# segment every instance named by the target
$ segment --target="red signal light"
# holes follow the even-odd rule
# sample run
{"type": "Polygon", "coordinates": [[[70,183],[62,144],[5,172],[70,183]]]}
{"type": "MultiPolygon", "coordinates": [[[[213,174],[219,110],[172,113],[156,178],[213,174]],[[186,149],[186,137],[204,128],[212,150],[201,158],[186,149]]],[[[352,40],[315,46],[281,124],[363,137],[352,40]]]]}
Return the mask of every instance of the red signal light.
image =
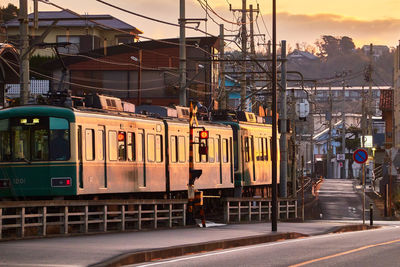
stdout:
{"type": "Polygon", "coordinates": [[[209,131],[202,130],[204,131],[200,131],[200,139],[208,139],[209,137],[209,131]]]}
{"type": "Polygon", "coordinates": [[[69,179],[66,180],[66,185],[71,185],[71,180],[69,179]]]}
{"type": "Polygon", "coordinates": [[[118,141],[124,141],[125,139],[125,133],[123,132],[119,132],[118,135],[118,141]]]}

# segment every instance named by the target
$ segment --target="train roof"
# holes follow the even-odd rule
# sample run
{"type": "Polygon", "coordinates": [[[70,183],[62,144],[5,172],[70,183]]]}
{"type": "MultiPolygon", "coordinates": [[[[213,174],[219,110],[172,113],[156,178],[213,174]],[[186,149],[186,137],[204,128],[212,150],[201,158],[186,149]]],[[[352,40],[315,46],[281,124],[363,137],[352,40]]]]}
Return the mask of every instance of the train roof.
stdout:
{"type": "Polygon", "coordinates": [[[32,116],[32,114],[39,116],[48,116],[50,115],[56,117],[60,117],[68,119],[71,122],[75,122],[75,116],[74,111],[70,108],[46,105],[28,105],[24,106],[21,106],[5,108],[0,110],[0,118],[17,117],[32,116]]]}

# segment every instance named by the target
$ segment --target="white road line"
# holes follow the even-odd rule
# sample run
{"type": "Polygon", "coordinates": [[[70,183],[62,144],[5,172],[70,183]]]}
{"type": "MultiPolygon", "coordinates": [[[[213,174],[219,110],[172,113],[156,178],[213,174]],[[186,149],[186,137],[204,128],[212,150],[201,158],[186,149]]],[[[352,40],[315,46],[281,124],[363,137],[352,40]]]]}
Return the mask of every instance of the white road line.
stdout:
{"type": "Polygon", "coordinates": [[[61,264],[63,265],[57,264],[42,264],[34,263],[36,264],[30,263],[14,263],[10,262],[8,263],[0,263],[0,266],[24,266],[26,267],[31,266],[35,267],[39,266],[44,267],[76,267],[85,266],[83,265],[69,265],[61,264]]]}
{"type": "MultiPolygon", "coordinates": [[[[285,241],[281,241],[263,244],[253,245],[240,248],[236,248],[230,249],[224,251],[212,252],[208,252],[205,254],[190,256],[181,256],[182,258],[173,259],[169,260],[164,260],[160,262],[149,263],[141,265],[137,265],[142,267],[149,266],[153,266],[176,262],[189,260],[193,259],[206,257],[210,256],[226,254],[241,251],[257,248],[267,247],[281,245],[289,243],[301,242],[303,241],[317,239],[321,239],[329,237],[329,238],[337,236],[338,237],[342,235],[347,235],[356,234],[364,231],[357,231],[355,232],[348,232],[337,234],[328,234],[317,236],[313,236],[305,238],[294,239],[285,241]]],[[[388,229],[392,227],[382,227],[382,228],[367,230],[370,231],[380,231],[388,229]]],[[[132,264],[128,266],[133,266],[132,264]]]]}

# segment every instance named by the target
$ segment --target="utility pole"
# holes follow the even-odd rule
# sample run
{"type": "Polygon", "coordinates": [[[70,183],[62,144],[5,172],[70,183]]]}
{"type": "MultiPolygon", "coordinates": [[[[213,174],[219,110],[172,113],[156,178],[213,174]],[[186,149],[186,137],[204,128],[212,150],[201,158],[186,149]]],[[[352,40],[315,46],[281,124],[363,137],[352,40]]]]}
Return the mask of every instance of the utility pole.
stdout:
{"type": "Polygon", "coordinates": [[[331,142],[332,138],[332,101],[331,84],[329,84],[329,111],[327,115],[330,117],[325,119],[329,120],[328,121],[329,129],[328,135],[327,150],[327,179],[332,178],[331,162],[332,152],[332,146],[331,142]]]}
{"type": "Polygon", "coordinates": [[[280,148],[281,159],[280,160],[280,195],[283,199],[287,197],[287,167],[288,163],[287,146],[287,99],[286,88],[287,84],[286,79],[286,40],[282,40],[281,45],[281,61],[282,59],[281,68],[281,86],[282,90],[280,100],[281,98],[281,111],[280,115],[281,121],[280,120],[281,125],[280,148]]]}
{"type": "Polygon", "coordinates": [[[369,84],[368,99],[368,103],[367,108],[368,106],[368,113],[367,111],[368,117],[368,130],[367,134],[370,135],[372,135],[372,111],[373,113],[372,106],[372,75],[373,69],[372,65],[373,61],[373,45],[371,42],[370,46],[369,57],[368,76],[369,84]]]}
{"type": "Polygon", "coordinates": [[[29,47],[29,38],[28,33],[29,29],[28,18],[28,12],[27,14],[28,7],[27,0],[20,0],[20,8],[19,12],[18,19],[20,23],[20,104],[25,106],[28,102],[29,92],[29,55],[28,51],[29,47]]]}
{"type": "Polygon", "coordinates": [[[242,17],[241,21],[242,25],[241,39],[242,45],[242,58],[244,59],[243,63],[242,68],[243,73],[241,79],[241,94],[240,92],[241,100],[241,109],[242,111],[246,110],[246,91],[247,87],[246,80],[246,72],[247,66],[246,62],[247,54],[247,32],[246,25],[247,9],[247,5],[246,0],[242,0],[242,17]]]}
{"type": "Polygon", "coordinates": [[[186,23],[185,12],[185,0],[180,0],[180,16],[179,20],[180,28],[180,32],[179,53],[179,58],[180,62],[179,66],[180,80],[179,103],[182,106],[186,106],[186,52],[186,46],[185,27],[186,23]]]}
{"type": "MultiPolygon", "coordinates": [[[[343,87],[342,94],[342,154],[345,155],[346,144],[345,139],[346,135],[345,130],[346,130],[345,121],[345,77],[347,74],[348,73],[344,72],[341,74],[343,75],[343,79],[342,83],[343,87]]],[[[344,159],[342,165],[343,163],[341,170],[341,179],[345,179],[346,167],[346,159],[344,159]]]]}
{"type": "Polygon", "coordinates": [[[272,30],[273,34],[272,43],[272,196],[271,203],[272,201],[271,220],[271,229],[273,232],[277,232],[277,220],[278,216],[277,201],[277,143],[277,83],[277,66],[276,43],[276,0],[273,0],[272,23],[272,30]]]}
{"type": "Polygon", "coordinates": [[[219,101],[219,105],[221,109],[227,109],[228,96],[226,92],[225,83],[225,65],[224,58],[225,60],[224,49],[224,24],[220,24],[220,47],[219,45],[220,59],[223,60],[219,62],[220,66],[220,73],[219,71],[220,77],[220,84],[219,101]]]}
{"type": "MultiPolygon", "coordinates": [[[[253,5],[250,5],[250,52],[253,57],[255,56],[255,52],[254,35],[253,15],[253,5]]],[[[256,90],[254,79],[255,81],[255,76],[253,72],[251,74],[251,78],[250,85],[252,93],[256,90]]],[[[256,98],[254,94],[251,98],[251,104],[252,112],[256,101],[256,98]]]]}

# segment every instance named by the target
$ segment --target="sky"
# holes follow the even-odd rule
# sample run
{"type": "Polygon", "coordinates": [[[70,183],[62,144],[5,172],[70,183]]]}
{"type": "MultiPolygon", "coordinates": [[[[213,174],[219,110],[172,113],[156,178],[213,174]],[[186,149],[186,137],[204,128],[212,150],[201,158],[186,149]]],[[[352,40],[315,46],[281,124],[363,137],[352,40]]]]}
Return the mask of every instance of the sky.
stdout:
{"type": "MultiPolygon", "coordinates": [[[[277,0],[277,40],[287,40],[290,47],[294,48],[296,43],[313,45],[322,35],[347,36],[352,38],[357,47],[372,43],[376,45],[387,45],[391,47],[398,45],[400,37],[400,0],[338,0],[332,1],[322,0],[277,0]]],[[[165,38],[174,38],[179,36],[179,28],[158,23],[119,11],[94,0],[48,0],[51,2],[79,13],[98,14],[110,14],[142,30],[144,36],[156,39],[165,38]]],[[[223,21],[209,11],[209,18],[207,23],[201,22],[200,29],[205,30],[214,35],[219,35],[219,28],[217,24],[224,23],[226,30],[236,30],[238,26],[231,23],[240,18],[240,13],[229,11],[229,3],[234,10],[242,7],[242,0],[186,0],[186,18],[205,18],[206,14],[199,2],[207,2],[218,15],[227,21],[223,21]],[[216,23],[212,21],[210,17],[215,19],[216,23]]],[[[103,0],[115,5],[140,14],[174,23],[177,23],[179,15],[179,0],[103,0]]],[[[272,5],[272,0],[247,0],[248,5],[252,4],[255,10],[259,2],[260,10],[254,32],[265,34],[266,41],[271,39],[272,31],[271,21],[272,5]]],[[[47,4],[39,3],[39,11],[60,10],[47,4]]],[[[256,37],[259,52],[265,49],[263,37],[256,37]]],[[[187,36],[204,36],[204,34],[187,29],[187,36]]],[[[18,7],[19,0],[1,1],[2,6],[12,3],[18,7]]],[[[29,12],[33,10],[33,1],[29,1],[29,12]]],[[[226,35],[235,33],[226,31],[226,35]]]]}

